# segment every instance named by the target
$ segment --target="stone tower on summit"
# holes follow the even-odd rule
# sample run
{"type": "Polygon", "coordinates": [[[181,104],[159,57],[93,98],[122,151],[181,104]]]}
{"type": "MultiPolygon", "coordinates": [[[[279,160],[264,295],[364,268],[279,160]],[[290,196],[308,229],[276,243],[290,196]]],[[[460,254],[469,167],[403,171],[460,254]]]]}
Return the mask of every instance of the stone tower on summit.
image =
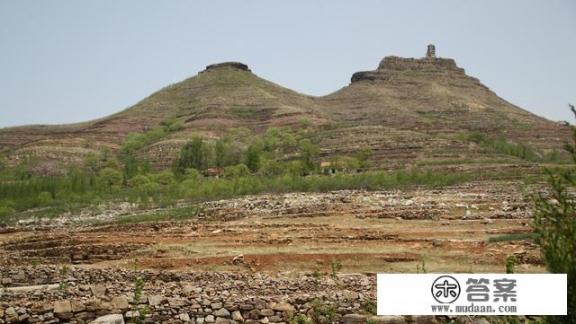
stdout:
{"type": "Polygon", "coordinates": [[[435,47],[433,44],[431,44],[427,46],[427,49],[426,58],[436,58],[436,54],[435,47]]]}

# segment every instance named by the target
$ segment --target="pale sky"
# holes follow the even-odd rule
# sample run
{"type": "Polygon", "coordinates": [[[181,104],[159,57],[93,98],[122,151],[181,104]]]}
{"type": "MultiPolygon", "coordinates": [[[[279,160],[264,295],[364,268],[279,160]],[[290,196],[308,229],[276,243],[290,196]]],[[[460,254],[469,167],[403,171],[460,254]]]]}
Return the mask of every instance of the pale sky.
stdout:
{"type": "Polygon", "coordinates": [[[435,43],[438,56],[452,58],[471,75],[476,77],[503,98],[530,111],[553,120],[572,120],[567,103],[576,104],[576,0],[450,1],[368,1],[304,0],[280,1],[260,0],[228,1],[58,0],[52,1],[0,0],[0,127],[27,124],[51,124],[77,122],[102,117],[126,108],[166,85],[193,76],[209,64],[231,60],[244,62],[259,76],[294,90],[311,95],[325,95],[347,85],[353,72],[374,69],[384,56],[423,57],[427,43],[435,43]]]}

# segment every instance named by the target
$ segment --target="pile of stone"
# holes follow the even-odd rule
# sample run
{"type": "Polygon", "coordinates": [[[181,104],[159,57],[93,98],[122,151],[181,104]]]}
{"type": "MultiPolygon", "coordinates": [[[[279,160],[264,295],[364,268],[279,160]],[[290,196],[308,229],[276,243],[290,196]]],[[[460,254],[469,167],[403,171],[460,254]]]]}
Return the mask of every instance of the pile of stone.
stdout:
{"type": "Polygon", "coordinates": [[[105,315],[117,314],[114,318],[132,322],[137,318],[150,323],[286,323],[299,313],[310,317],[316,310],[317,305],[329,305],[334,311],[334,321],[344,321],[346,315],[366,312],[366,306],[375,299],[375,276],[356,274],[340,275],[336,277],[316,277],[311,274],[282,273],[278,274],[221,272],[171,272],[133,271],[118,269],[91,269],[71,268],[64,273],[60,267],[35,267],[14,268],[0,271],[3,287],[0,300],[0,323],[87,323],[105,315]],[[135,301],[134,279],[139,276],[144,283],[140,298],[135,301]]]}

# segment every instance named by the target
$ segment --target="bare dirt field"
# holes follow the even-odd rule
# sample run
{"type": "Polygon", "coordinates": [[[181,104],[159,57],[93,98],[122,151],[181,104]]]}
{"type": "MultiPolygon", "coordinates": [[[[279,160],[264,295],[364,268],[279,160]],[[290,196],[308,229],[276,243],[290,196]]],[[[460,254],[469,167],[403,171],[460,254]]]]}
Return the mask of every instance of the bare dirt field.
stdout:
{"type": "MultiPolygon", "coordinates": [[[[43,268],[55,269],[63,265],[82,273],[98,273],[102,271],[129,273],[135,269],[157,273],[172,273],[178,277],[186,273],[266,275],[276,276],[301,282],[302,276],[327,278],[332,275],[345,276],[355,274],[366,277],[373,284],[373,272],[504,272],[507,257],[514,255],[518,263],[516,272],[545,272],[537,246],[529,240],[501,240],[506,237],[527,235],[531,232],[529,207],[520,184],[512,182],[485,182],[461,185],[442,189],[415,189],[400,191],[341,191],[325,193],[300,193],[255,196],[205,203],[201,215],[187,220],[137,223],[108,219],[90,223],[32,223],[3,229],[0,239],[4,284],[9,287],[22,285],[17,281],[43,268]]],[[[63,279],[55,275],[36,283],[49,284],[63,279]]],[[[365,296],[374,296],[371,285],[365,296]]],[[[363,291],[361,286],[349,290],[363,291]]]]}

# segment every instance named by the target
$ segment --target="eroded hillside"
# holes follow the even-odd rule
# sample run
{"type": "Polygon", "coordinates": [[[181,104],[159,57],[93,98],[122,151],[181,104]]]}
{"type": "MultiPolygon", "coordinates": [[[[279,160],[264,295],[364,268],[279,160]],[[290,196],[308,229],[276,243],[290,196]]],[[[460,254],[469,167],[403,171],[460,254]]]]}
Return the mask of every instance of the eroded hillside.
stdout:
{"type": "Polygon", "coordinates": [[[124,111],[102,119],[73,125],[51,126],[29,126],[0,129],[0,149],[13,165],[32,159],[54,164],[79,164],[88,155],[104,151],[117,152],[128,134],[145,132],[170,120],[180,122],[181,128],[138,149],[140,156],[152,161],[156,167],[168,167],[183,145],[195,136],[216,140],[241,129],[245,134],[258,134],[272,127],[286,127],[297,128],[304,122],[314,127],[314,138],[320,147],[324,159],[343,154],[351,154],[362,148],[373,150],[375,165],[402,165],[415,158],[435,161],[451,159],[457,162],[469,159],[492,159],[499,156],[467,140],[470,134],[480,133],[498,136],[511,143],[531,146],[544,153],[562,147],[569,134],[569,128],[534,115],[500,98],[477,79],[469,76],[453,60],[430,55],[421,59],[393,57],[385,57],[375,71],[357,72],[352,77],[351,84],[325,97],[306,96],[257,77],[245,64],[233,62],[211,65],[193,77],[166,87],[124,111]]]}

